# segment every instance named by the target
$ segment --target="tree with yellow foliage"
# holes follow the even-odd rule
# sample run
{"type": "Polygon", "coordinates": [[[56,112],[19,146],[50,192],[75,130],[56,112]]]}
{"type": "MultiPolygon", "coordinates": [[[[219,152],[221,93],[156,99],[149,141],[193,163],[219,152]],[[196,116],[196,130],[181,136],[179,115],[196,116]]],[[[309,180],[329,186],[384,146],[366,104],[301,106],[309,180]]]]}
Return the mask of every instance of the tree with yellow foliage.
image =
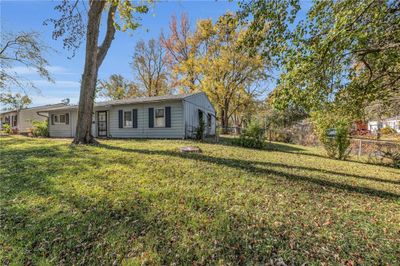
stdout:
{"type": "Polygon", "coordinates": [[[239,24],[235,16],[230,13],[220,17],[214,25],[210,19],[198,21],[195,34],[193,38],[198,48],[196,63],[196,68],[199,72],[200,82],[200,89],[205,92],[216,107],[222,128],[226,131],[230,120],[234,117],[240,117],[237,112],[243,112],[245,108],[250,106],[261,92],[260,87],[256,85],[257,81],[266,79],[265,64],[260,54],[254,53],[254,49],[249,49],[243,45],[243,39],[247,33],[246,27],[239,24]]]}

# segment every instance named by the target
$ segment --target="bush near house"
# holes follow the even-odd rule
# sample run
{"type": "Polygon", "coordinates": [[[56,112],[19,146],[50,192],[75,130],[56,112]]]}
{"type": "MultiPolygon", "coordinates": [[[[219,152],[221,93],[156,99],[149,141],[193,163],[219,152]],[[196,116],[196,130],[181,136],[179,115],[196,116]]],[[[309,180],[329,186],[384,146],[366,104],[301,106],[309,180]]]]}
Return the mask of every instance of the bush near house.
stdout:
{"type": "Polygon", "coordinates": [[[204,120],[201,119],[199,122],[199,126],[195,129],[195,139],[198,140],[203,140],[204,138],[205,124],[204,120]]]}
{"type": "Polygon", "coordinates": [[[9,265],[189,265],[268,265],[273,260],[298,265],[399,265],[400,183],[400,170],[391,168],[355,162],[334,160],[324,157],[320,149],[293,145],[271,143],[274,149],[270,151],[180,140],[102,140],[99,146],[70,146],[70,140],[30,138],[18,136],[0,137],[0,264],[9,265]],[[192,144],[198,146],[204,151],[200,154],[181,154],[178,148],[192,144]]]}
{"type": "Polygon", "coordinates": [[[33,121],[32,124],[33,126],[32,131],[32,135],[35,137],[48,137],[49,135],[48,125],[48,121],[46,120],[44,121],[33,121]]]}
{"type": "Polygon", "coordinates": [[[3,128],[2,131],[7,134],[13,134],[13,130],[11,126],[8,124],[3,124],[2,127],[3,128]]]}
{"type": "Polygon", "coordinates": [[[237,145],[245,147],[250,148],[262,149],[264,146],[264,130],[260,125],[258,122],[251,122],[241,133],[239,138],[238,139],[234,139],[233,143],[237,145]]]}

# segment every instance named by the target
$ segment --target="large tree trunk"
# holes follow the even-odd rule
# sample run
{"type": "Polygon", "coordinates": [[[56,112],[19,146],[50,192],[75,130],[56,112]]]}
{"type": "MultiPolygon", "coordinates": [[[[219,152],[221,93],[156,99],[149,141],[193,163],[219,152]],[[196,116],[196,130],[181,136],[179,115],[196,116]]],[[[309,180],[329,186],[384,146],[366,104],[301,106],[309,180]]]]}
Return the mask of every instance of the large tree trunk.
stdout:
{"type": "Polygon", "coordinates": [[[106,3],[105,1],[91,1],[88,16],[88,21],[86,37],[86,53],[84,71],[82,77],[78,113],[78,117],[75,137],[73,141],[74,144],[92,144],[97,143],[91,132],[93,108],[95,96],[95,91],[97,80],[98,70],[109,48],[114,37],[115,31],[112,13],[116,11],[116,6],[111,6],[109,11],[107,23],[107,30],[105,38],[101,46],[98,48],[98,40],[100,28],[100,24],[102,13],[106,3]]]}

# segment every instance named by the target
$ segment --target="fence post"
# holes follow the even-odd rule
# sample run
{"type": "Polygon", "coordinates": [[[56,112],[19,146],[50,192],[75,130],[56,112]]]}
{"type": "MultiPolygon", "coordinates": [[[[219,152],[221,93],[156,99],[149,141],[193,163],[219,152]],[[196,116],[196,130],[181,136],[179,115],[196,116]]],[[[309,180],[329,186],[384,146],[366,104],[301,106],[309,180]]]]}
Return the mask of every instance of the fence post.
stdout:
{"type": "Polygon", "coordinates": [[[362,144],[362,140],[360,138],[359,141],[359,148],[358,155],[358,159],[360,159],[361,155],[362,144]]]}

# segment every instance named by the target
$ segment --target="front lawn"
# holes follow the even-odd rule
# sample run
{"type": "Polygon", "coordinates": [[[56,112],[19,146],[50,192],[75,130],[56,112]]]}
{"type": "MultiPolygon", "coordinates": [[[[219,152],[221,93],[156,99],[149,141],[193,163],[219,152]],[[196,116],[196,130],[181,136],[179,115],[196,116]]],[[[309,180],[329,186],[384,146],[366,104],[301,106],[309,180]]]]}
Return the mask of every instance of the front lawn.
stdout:
{"type": "Polygon", "coordinates": [[[318,150],[290,145],[276,144],[273,151],[261,151],[224,145],[194,143],[203,149],[203,154],[181,155],[177,148],[193,144],[189,141],[155,140],[101,140],[102,146],[69,146],[71,140],[39,139],[14,136],[0,138],[0,263],[5,264],[124,264],[133,265],[145,263],[153,264],[257,264],[282,259],[287,263],[338,264],[400,265],[400,170],[354,162],[344,162],[324,158],[318,150]]]}

